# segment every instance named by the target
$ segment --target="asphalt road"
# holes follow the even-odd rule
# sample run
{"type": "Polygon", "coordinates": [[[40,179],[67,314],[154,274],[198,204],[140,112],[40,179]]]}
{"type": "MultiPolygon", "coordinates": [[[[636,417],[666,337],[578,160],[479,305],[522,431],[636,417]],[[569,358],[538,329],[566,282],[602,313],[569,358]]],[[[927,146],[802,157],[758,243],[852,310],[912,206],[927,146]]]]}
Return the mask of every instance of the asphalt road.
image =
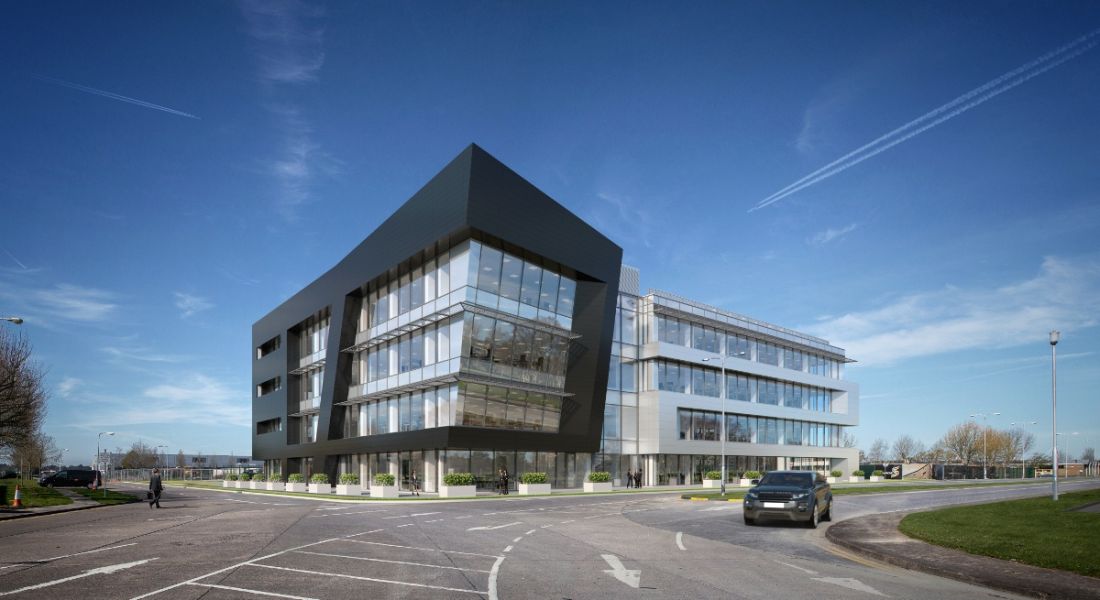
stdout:
{"type": "MultiPolygon", "coordinates": [[[[353,598],[776,598],[1014,598],[1009,594],[860,560],[837,549],[825,540],[823,528],[813,530],[782,523],[744,527],[739,503],[689,502],[671,494],[519,498],[457,502],[372,502],[346,503],[196,489],[168,488],[160,510],[134,504],[0,522],[0,597],[96,599],[249,599],[280,598],[330,600],[353,598]]],[[[839,520],[873,513],[1042,494],[1049,488],[1033,485],[836,497],[834,513],[839,520]]],[[[1063,484],[1062,489],[1070,492],[1077,484],[1063,484]]]]}

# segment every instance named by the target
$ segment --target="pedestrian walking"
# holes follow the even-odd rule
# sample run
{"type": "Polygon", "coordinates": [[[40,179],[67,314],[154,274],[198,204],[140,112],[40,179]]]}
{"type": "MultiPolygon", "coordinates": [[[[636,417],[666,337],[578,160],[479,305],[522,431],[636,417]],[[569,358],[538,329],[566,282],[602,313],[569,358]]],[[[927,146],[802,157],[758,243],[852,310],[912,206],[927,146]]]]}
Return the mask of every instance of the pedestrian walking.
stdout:
{"type": "Polygon", "coordinates": [[[509,474],[506,468],[501,469],[501,482],[502,492],[505,496],[509,494],[509,474]]]}
{"type": "Polygon", "coordinates": [[[414,469],[411,474],[410,480],[410,484],[413,495],[418,496],[420,495],[420,483],[417,475],[414,469]]]}
{"type": "Polygon", "coordinates": [[[642,488],[642,473],[643,473],[640,467],[635,473],[635,488],[642,488]]]}
{"type": "Polygon", "coordinates": [[[633,478],[634,476],[632,471],[628,469],[626,476],[626,488],[633,488],[633,478]]]}
{"type": "Polygon", "coordinates": [[[149,483],[149,504],[152,509],[154,505],[159,509],[160,507],[159,502],[163,488],[162,479],[160,473],[159,468],[154,468],[149,483]]]}

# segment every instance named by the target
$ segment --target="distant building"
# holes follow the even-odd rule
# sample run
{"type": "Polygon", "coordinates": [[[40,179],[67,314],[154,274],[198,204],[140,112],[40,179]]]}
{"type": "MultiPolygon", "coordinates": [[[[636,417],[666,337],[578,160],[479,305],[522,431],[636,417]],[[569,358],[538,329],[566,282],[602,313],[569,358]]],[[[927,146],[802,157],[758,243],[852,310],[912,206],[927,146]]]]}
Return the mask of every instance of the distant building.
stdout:
{"type": "Polygon", "coordinates": [[[654,290],[642,296],[637,269],[621,266],[622,249],[475,145],[466,149],[336,266],[253,325],[253,457],[263,460],[269,473],[358,472],[363,481],[382,471],[407,481],[414,471],[430,492],[446,472],[471,472],[486,486],[503,466],[513,473],[546,471],[555,487],[579,487],[588,471],[603,470],[620,479],[626,470],[642,469],[648,485],[698,482],[707,470],[720,470],[720,437],[725,422],[727,463],[731,478],[746,470],[856,468],[857,450],[840,446],[844,428],[858,424],[858,386],[843,379],[844,351],[821,339],[654,290]]]}

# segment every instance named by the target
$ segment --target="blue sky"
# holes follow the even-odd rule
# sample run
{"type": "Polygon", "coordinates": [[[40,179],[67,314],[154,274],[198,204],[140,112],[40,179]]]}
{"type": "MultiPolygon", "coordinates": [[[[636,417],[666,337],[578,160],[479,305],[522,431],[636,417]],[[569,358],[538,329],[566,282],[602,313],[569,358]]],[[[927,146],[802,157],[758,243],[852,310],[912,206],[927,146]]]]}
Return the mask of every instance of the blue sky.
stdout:
{"type": "Polygon", "coordinates": [[[860,446],[910,433],[927,444],[973,412],[1002,412],[991,425],[1034,421],[1039,445],[1049,447],[1051,423],[1048,330],[1059,328],[1059,430],[1078,433],[1070,450],[1100,443],[1100,200],[1100,33],[1100,8],[1094,3],[696,3],[687,8],[640,3],[224,3],[9,4],[0,27],[0,314],[18,315],[48,373],[52,396],[46,430],[73,461],[90,461],[99,431],[117,431],[112,448],[139,440],[189,452],[249,454],[251,324],[345,255],[466,145],[476,142],[624,247],[626,262],[642,269],[642,287],[662,289],[827,338],[859,361],[847,373],[862,386],[860,446]],[[923,115],[925,120],[863,151],[870,156],[754,211],[789,185],[923,115]]]}

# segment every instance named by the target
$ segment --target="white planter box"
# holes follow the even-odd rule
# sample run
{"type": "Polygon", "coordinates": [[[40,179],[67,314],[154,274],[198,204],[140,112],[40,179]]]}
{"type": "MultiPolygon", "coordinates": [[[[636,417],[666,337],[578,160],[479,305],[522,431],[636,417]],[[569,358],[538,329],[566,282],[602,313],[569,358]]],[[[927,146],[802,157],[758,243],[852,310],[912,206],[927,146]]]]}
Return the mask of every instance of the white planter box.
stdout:
{"type": "Polygon", "coordinates": [[[587,481],[583,483],[585,493],[606,492],[612,492],[612,486],[611,482],[589,482],[587,481]]]}
{"type": "Polygon", "coordinates": [[[878,482],[882,481],[882,477],[880,476],[870,476],[869,481],[874,482],[878,482]]]}
{"type": "Polygon", "coordinates": [[[362,486],[359,484],[336,484],[336,495],[354,496],[358,496],[362,494],[362,486]]]}
{"type": "Polygon", "coordinates": [[[285,491],[290,492],[306,492],[306,484],[297,482],[287,482],[285,485],[285,491]]]}
{"type": "Polygon", "coordinates": [[[266,489],[270,491],[284,491],[284,484],[281,482],[266,482],[266,489]]]}
{"type": "Polygon", "coordinates": [[[740,480],[739,478],[739,486],[742,487],[752,487],[752,480],[750,479],[741,478],[740,480]]]}
{"type": "Polygon", "coordinates": [[[236,483],[229,480],[223,480],[222,482],[222,486],[223,488],[227,488],[231,487],[230,484],[234,483],[236,483]]]}
{"type": "Polygon", "coordinates": [[[856,483],[864,481],[864,478],[861,476],[850,476],[849,478],[849,482],[856,483]]]}
{"type": "Polygon", "coordinates": [[[703,479],[703,488],[721,488],[721,480],[715,479],[703,479]]]}
{"type": "Polygon", "coordinates": [[[234,487],[238,489],[246,489],[249,482],[243,482],[238,480],[234,482],[234,487]]]}
{"type": "Polygon", "coordinates": [[[543,484],[532,484],[518,483],[518,490],[520,495],[549,494],[551,493],[551,484],[547,483],[543,484]]]}
{"type": "Polygon", "coordinates": [[[321,484],[317,483],[309,483],[309,492],[313,494],[329,494],[332,492],[332,488],[331,484],[325,483],[321,484]]]}
{"type": "Polygon", "coordinates": [[[439,496],[445,498],[476,496],[476,486],[471,485],[467,486],[455,486],[441,485],[440,488],[439,496]]]}
{"type": "Polygon", "coordinates": [[[827,483],[831,484],[835,484],[837,481],[837,477],[830,476],[825,479],[827,479],[827,483]]]}
{"type": "Polygon", "coordinates": [[[266,482],[258,481],[249,481],[249,487],[254,490],[259,489],[266,489],[266,482]]]}
{"type": "Polygon", "coordinates": [[[399,492],[396,485],[379,485],[372,484],[369,487],[371,497],[378,498],[395,498],[399,497],[399,492]]]}

